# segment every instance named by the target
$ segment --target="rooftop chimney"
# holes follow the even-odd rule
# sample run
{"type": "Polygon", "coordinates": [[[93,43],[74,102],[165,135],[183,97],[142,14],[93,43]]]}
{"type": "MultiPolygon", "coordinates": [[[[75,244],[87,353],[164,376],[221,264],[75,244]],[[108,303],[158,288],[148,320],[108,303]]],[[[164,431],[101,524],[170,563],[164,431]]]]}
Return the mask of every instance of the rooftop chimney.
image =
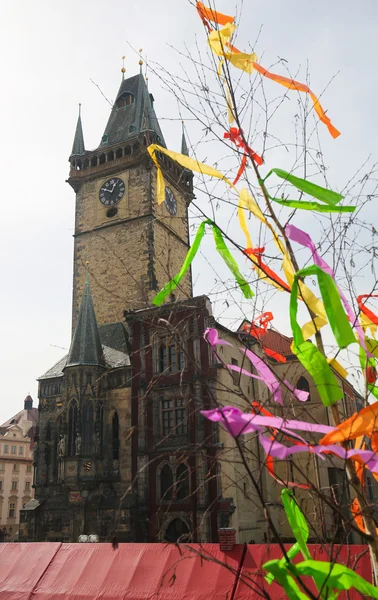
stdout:
{"type": "Polygon", "coordinates": [[[28,394],[25,399],[24,402],[24,410],[31,410],[33,407],[33,400],[30,394],[28,394]]]}
{"type": "Polygon", "coordinates": [[[219,546],[221,551],[224,552],[232,551],[233,548],[236,543],[236,530],[233,528],[219,528],[218,530],[219,546]]]}

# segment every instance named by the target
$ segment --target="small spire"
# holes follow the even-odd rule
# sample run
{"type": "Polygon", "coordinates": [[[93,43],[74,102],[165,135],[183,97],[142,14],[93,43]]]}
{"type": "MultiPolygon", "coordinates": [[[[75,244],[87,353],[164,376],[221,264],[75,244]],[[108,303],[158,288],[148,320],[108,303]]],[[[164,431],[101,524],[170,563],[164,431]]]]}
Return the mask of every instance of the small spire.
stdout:
{"type": "Polygon", "coordinates": [[[122,66],[121,70],[122,74],[122,81],[124,81],[125,75],[126,70],[124,65],[125,61],[125,56],[122,56],[122,66]]]}
{"type": "Polygon", "coordinates": [[[86,261],[85,264],[86,277],[85,284],[88,285],[89,285],[89,268],[88,270],[89,261],[86,261]]]}
{"type": "Polygon", "coordinates": [[[83,132],[81,118],[81,103],[79,103],[79,112],[75,135],[72,149],[71,156],[82,156],[85,152],[85,148],[83,132]]]}
{"type": "Polygon", "coordinates": [[[77,325],[72,340],[66,365],[66,367],[78,365],[84,365],[105,366],[105,362],[92,298],[89,283],[86,281],[83,292],[78,318],[77,325]]]}
{"type": "Polygon", "coordinates": [[[181,154],[188,156],[189,156],[189,153],[185,135],[184,126],[184,121],[182,121],[182,133],[181,150],[181,154]]]}
{"type": "Polygon", "coordinates": [[[141,54],[143,49],[141,47],[139,50],[140,61],[139,59],[140,73],[141,76],[142,74],[142,67],[144,63],[142,57],[142,55],[141,54]]]}

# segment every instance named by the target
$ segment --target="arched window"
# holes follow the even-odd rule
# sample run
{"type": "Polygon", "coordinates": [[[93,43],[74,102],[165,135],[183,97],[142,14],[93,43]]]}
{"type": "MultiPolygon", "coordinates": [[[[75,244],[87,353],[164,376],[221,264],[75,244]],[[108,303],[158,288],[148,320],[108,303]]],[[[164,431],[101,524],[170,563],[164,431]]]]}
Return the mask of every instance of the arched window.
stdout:
{"type": "Polygon", "coordinates": [[[82,412],[82,454],[86,455],[90,455],[93,450],[93,436],[94,414],[94,410],[92,401],[87,400],[84,405],[82,412]]]}
{"type": "Polygon", "coordinates": [[[68,455],[73,456],[75,455],[75,442],[77,427],[77,405],[76,401],[72,401],[70,405],[69,412],[68,440],[68,455]]]}
{"type": "Polygon", "coordinates": [[[177,469],[176,474],[176,500],[184,500],[188,499],[189,493],[189,470],[186,464],[181,463],[177,469]]]}
{"type": "Polygon", "coordinates": [[[172,499],[173,485],[173,475],[171,467],[166,463],[161,470],[160,475],[160,500],[168,501],[172,499]]]}
{"type": "Polygon", "coordinates": [[[165,540],[169,542],[186,542],[190,541],[190,531],[186,523],[182,519],[176,518],[170,523],[166,531],[165,536],[165,540]]]}
{"type": "Polygon", "coordinates": [[[119,460],[119,420],[117,412],[115,412],[113,416],[112,423],[112,429],[113,449],[113,460],[119,460]]]}
{"type": "Polygon", "coordinates": [[[299,390],[301,390],[309,393],[307,401],[310,401],[310,391],[309,384],[306,378],[302,376],[301,376],[298,381],[296,387],[299,390]]]}

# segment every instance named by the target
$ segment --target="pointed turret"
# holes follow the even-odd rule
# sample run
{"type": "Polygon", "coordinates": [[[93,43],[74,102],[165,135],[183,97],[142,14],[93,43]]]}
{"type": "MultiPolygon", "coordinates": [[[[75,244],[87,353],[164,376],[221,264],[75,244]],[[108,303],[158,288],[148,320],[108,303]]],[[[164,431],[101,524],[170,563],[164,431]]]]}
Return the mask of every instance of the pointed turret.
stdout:
{"type": "Polygon", "coordinates": [[[83,132],[81,118],[81,104],[79,104],[79,112],[75,135],[72,149],[71,156],[82,156],[85,152],[85,148],[83,132]]]}
{"type": "Polygon", "coordinates": [[[102,347],[92,298],[89,285],[88,276],[87,276],[80,308],[77,325],[74,333],[66,365],[66,367],[81,365],[88,365],[105,367],[105,361],[102,347]]]}
{"type": "Polygon", "coordinates": [[[181,150],[181,154],[188,156],[189,156],[189,153],[185,135],[184,128],[184,123],[182,120],[182,133],[181,150]]]}
{"type": "Polygon", "coordinates": [[[126,79],[122,79],[120,87],[107,124],[102,139],[100,147],[105,147],[137,138],[142,132],[147,131],[154,134],[154,139],[160,144],[165,146],[165,142],[153,106],[154,98],[148,91],[147,85],[142,73],[126,79]]]}

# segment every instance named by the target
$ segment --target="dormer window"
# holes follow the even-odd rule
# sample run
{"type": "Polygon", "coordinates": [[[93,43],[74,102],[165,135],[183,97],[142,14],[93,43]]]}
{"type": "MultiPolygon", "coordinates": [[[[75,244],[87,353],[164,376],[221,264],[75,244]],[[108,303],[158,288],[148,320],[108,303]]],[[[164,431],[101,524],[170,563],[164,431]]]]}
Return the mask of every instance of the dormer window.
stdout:
{"type": "Polygon", "coordinates": [[[127,92],[125,93],[124,93],[117,99],[116,104],[117,109],[119,109],[132,104],[135,102],[135,97],[131,94],[127,92]]]}
{"type": "Polygon", "coordinates": [[[102,137],[101,143],[104,144],[108,143],[108,134],[104,134],[102,137]]]}
{"type": "Polygon", "coordinates": [[[135,125],[130,125],[129,128],[129,133],[132,133],[136,131],[136,129],[135,125]]]}

